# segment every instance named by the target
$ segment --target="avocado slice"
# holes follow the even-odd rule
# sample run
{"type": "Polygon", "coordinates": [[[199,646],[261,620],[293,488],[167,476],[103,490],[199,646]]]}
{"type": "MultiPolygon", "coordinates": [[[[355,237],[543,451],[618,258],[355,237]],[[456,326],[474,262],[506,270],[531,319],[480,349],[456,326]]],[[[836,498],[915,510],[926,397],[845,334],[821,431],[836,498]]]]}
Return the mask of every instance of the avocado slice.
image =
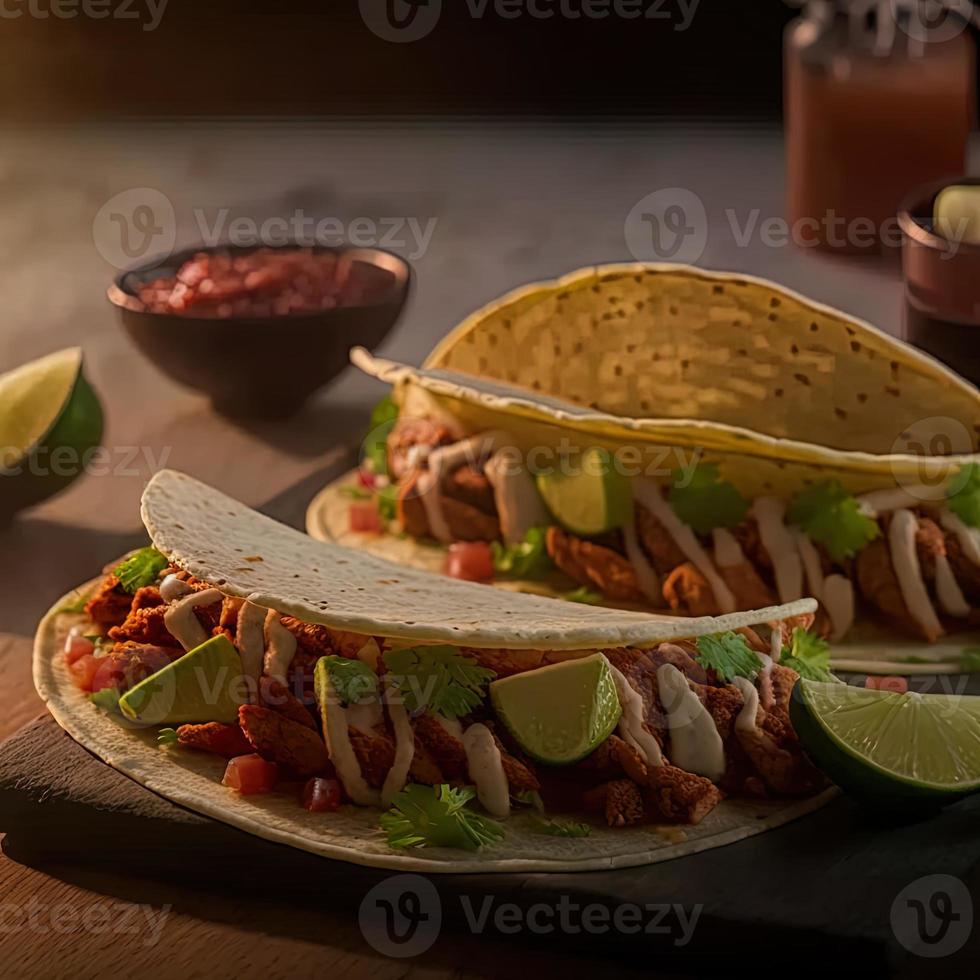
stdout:
{"type": "Polygon", "coordinates": [[[239,653],[224,634],[210,639],[130,689],[119,699],[119,709],[128,720],[150,725],[210,722],[232,723],[237,721],[239,707],[247,701],[248,690],[239,653]]]}

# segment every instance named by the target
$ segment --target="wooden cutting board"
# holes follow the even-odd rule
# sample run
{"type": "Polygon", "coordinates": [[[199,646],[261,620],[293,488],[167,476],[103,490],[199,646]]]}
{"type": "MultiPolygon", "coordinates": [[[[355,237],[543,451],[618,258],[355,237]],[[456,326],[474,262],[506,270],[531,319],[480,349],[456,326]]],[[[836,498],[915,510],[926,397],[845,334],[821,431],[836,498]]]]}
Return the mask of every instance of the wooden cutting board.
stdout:
{"type": "MultiPolygon", "coordinates": [[[[915,941],[906,917],[893,918],[893,907],[904,889],[928,875],[949,875],[962,882],[977,904],[980,897],[980,796],[922,822],[882,822],[844,799],[790,825],[727,847],[646,868],[579,874],[455,876],[433,878],[443,925],[461,934],[480,932],[482,941],[535,944],[558,942],[563,955],[573,951],[616,958],[624,966],[650,967],[655,952],[657,970],[729,971],[737,961],[803,972],[847,968],[902,975],[964,973],[980,949],[980,929],[954,955],[926,960],[904,948],[915,941]],[[564,903],[574,928],[583,907],[594,906],[592,928],[560,929],[555,916],[564,903]],[[624,919],[627,931],[607,926],[622,909],[640,920],[624,919]],[[538,929],[521,918],[536,906],[538,929]],[[681,946],[692,916],[698,916],[689,940],[681,946]],[[490,915],[482,927],[476,923],[484,910],[490,915]],[[526,923],[514,932],[513,916],[526,923]]],[[[0,744],[0,823],[6,856],[35,867],[70,867],[139,877],[150,887],[208,889],[231,901],[243,889],[274,888],[278,900],[299,909],[330,907],[356,925],[374,887],[399,888],[391,873],[332,862],[254,837],[174,805],[101,763],[44,715],[0,744]]],[[[278,500],[266,510],[299,527],[310,487],[303,485],[290,500],[278,500]]],[[[22,644],[16,669],[23,672],[27,644],[22,644]]],[[[928,882],[912,895],[929,901],[928,882]]],[[[27,698],[11,710],[30,710],[27,698]]]]}

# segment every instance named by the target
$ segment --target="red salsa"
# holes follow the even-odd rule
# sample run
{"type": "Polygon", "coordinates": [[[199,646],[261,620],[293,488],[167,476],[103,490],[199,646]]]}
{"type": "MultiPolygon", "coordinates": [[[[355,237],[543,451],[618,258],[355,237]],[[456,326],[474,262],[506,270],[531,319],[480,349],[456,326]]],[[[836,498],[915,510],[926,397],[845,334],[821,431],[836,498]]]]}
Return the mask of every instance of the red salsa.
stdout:
{"type": "Polygon", "coordinates": [[[136,294],[149,312],[216,318],[285,316],[380,302],[395,285],[395,276],[390,272],[347,255],[305,248],[289,249],[261,248],[244,254],[198,253],[182,265],[174,276],[162,277],[140,284],[136,294]]]}

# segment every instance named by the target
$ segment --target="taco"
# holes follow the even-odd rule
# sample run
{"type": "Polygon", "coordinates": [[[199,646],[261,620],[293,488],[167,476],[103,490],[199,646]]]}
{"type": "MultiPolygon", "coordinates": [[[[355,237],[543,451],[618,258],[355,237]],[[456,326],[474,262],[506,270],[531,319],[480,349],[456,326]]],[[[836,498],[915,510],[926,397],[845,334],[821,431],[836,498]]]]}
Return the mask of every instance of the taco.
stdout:
{"type": "Polygon", "coordinates": [[[384,421],[373,427],[359,473],[324,490],[308,511],[308,531],[410,564],[553,595],[585,590],[599,602],[683,615],[719,614],[809,595],[820,600],[817,630],[833,642],[838,665],[883,672],[958,672],[968,667],[980,615],[980,456],[975,452],[980,404],[977,390],[934,362],[868,326],[759,281],[668,268],[614,267],[523,292],[472,318],[439,346],[424,369],[413,369],[354,351],[355,364],[396,388],[384,421]],[[605,457],[609,478],[556,480],[552,471],[579,467],[589,454],[605,457]],[[737,325],[746,337],[738,372],[719,371],[717,362],[737,325]],[[660,400],[638,398],[652,371],[662,380],[660,400]],[[541,351],[567,348],[561,371],[541,351]],[[672,418],[679,403],[700,416],[672,418]]]}
{"type": "Polygon", "coordinates": [[[485,870],[582,870],[649,863],[739,840],[817,808],[835,792],[801,750],[787,708],[799,670],[819,669],[820,653],[807,629],[817,605],[811,600],[717,618],[677,619],[509,594],[398,567],[375,557],[314,541],[179,473],[164,471],[149,482],[141,510],[153,545],[133,554],[40,623],[35,648],[35,683],[56,719],[73,737],[114,767],[176,802],[271,840],[361,864],[442,872],[485,870]]]}

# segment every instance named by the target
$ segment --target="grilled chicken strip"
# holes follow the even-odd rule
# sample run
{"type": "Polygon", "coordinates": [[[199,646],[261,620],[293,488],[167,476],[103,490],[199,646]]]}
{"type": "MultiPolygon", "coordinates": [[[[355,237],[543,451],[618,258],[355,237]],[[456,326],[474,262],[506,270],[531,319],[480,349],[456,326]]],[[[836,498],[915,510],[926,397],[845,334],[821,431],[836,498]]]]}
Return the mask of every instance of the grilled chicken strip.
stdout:
{"type": "Polygon", "coordinates": [[[553,525],[547,530],[546,545],[548,553],[557,567],[576,582],[588,588],[597,588],[605,596],[615,601],[632,602],[644,602],[644,597],[639,588],[634,569],[628,560],[611,549],[573,536],[553,525]]]}

